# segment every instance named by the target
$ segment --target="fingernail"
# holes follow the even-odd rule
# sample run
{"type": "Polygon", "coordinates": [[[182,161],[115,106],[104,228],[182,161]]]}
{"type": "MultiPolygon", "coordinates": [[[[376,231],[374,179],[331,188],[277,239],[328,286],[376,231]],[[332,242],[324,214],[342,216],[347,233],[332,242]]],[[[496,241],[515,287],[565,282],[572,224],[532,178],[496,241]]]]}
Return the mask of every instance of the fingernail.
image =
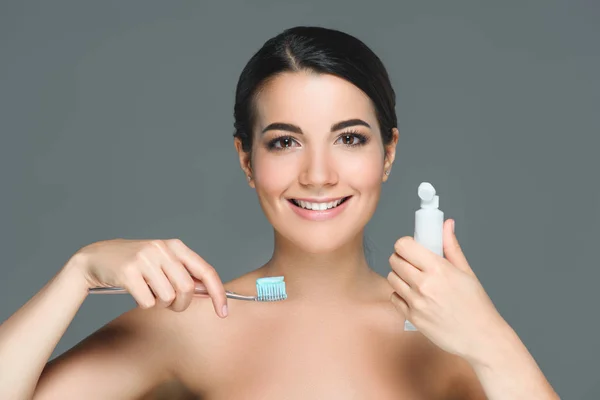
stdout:
{"type": "Polygon", "coordinates": [[[227,305],[224,305],[222,309],[222,311],[223,317],[227,317],[228,313],[228,309],[227,305]]]}
{"type": "Polygon", "coordinates": [[[452,220],[452,230],[454,234],[455,231],[455,220],[452,220]]]}

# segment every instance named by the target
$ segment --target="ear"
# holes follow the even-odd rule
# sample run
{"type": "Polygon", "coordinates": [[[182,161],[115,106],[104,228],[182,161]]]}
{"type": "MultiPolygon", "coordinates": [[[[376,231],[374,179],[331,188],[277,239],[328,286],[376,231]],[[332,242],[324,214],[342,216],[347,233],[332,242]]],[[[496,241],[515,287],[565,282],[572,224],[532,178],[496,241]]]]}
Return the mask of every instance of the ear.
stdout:
{"type": "Polygon", "coordinates": [[[387,181],[389,174],[384,173],[387,171],[391,171],[392,165],[395,159],[396,151],[397,144],[399,139],[399,132],[397,128],[392,128],[392,139],[389,144],[385,146],[385,154],[383,176],[383,182],[387,181]]]}
{"type": "Polygon", "coordinates": [[[234,137],[234,145],[238,154],[240,165],[248,181],[248,184],[253,188],[255,187],[254,183],[254,179],[252,174],[251,159],[251,152],[247,152],[243,150],[242,141],[239,137],[234,137]]]}

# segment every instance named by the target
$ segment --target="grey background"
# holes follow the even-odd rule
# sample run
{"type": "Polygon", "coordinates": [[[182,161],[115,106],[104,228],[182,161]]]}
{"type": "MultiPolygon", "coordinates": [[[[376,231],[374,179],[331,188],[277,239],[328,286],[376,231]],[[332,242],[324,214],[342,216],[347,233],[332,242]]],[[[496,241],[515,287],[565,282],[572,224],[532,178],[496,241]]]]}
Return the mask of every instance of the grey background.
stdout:
{"type": "MultiPolygon", "coordinates": [[[[180,238],[215,266],[225,281],[261,265],[271,255],[272,231],[238,165],[232,137],[234,89],[240,70],[265,40],[286,28],[299,24],[320,25],[344,30],[362,39],[385,61],[397,92],[400,138],[397,160],[377,211],[367,230],[372,266],[384,276],[390,270],[387,261],[396,238],[412,234],[417,185],[424,180],[432,182],[440,194],[442,211],[457,221],[457,233],[470,263],[500,312],[520,336],[560,395],[567,399],[600,399],[598,296],[600,220],[598,179],[600,142],[598,138],[600,5],[594,1],[411,2],[403,1],[260,1],[251,2],[165,1],[0,1],[0,101],[1,245],[0,321],[9,317],[58,271],[71,254],[85,244],[108,238],[180,238]]],[[[135,304],[128,296],[88,297],[54,353],[54,357],[135,304]]]]}

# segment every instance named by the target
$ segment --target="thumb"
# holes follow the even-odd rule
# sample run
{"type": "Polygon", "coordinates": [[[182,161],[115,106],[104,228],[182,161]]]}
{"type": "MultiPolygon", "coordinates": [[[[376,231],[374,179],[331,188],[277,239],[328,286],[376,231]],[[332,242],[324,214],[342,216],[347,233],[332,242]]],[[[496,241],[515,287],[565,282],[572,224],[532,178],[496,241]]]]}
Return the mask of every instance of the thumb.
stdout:
{"type": "Polygon", "coordinates": [[[471,275],[475,275],[470,267],[466,258],[462,250],[454,231],[455,229],[455,220],[446,220],[443,227],[443,245],[445,258],[456,267],[465,272],[471,275]]]}

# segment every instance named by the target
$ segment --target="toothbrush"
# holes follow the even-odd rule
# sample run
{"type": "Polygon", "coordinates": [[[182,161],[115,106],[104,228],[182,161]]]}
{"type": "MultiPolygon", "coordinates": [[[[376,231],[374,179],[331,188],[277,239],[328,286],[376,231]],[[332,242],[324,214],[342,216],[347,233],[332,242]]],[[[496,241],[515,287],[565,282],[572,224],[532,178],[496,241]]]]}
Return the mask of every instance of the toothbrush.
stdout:
{"type": "MultiPolygon", "coordinates": [[[[230,291],[226,291],[226,297],[232,299],[251,301],[257,301],[264,302],[285,300],[287,297],[285,284],[283,275],[279,277],[272,277],[260,278],[256,280],[257,296],[250,296],[238,294],[230,291]]],[[[96,287],[88,289],[90,294],[126,294],[129,292],[126,289],[118,287],[96,287]]],[[[208,295],[208,291],[206,288],[196,287],[194,291],[195,294],[203,294],[208,295]]]]}

